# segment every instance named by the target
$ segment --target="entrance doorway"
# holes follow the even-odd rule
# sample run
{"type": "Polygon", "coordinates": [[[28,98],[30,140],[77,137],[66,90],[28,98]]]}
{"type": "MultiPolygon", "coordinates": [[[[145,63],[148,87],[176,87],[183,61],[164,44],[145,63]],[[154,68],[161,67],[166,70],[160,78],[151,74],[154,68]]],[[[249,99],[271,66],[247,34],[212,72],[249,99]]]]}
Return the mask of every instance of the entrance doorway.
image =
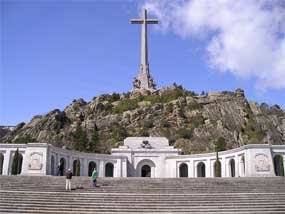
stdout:
{"type": "Polygon", "coordinates": [[[147,165],[144,165],[141,169],[141,177],[151,177],[151,167],[147,165]]]}
{"type": "Polygon", "coordinates": [[[197,166],[197,177],[205,177],[205,164],[202,162],[200,162],[197,166]]]}

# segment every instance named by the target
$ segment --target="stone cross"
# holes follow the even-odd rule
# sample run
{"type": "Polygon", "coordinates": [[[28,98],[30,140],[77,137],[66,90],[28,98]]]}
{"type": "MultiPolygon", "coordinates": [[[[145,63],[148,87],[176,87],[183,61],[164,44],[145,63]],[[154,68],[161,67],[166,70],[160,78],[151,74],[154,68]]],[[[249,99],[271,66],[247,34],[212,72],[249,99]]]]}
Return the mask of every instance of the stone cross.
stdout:
{"type": "Polygon", "coordinates": [[[140,19],[132,19],[131,22],[133,24],[140,24],[142,25],[141,36],[141,60],[140,71],[137,77],[134,79],[133,84],[133,90],[140,90],[138,91],[145,89],[150,91],[154,91],[156,87],[156,86],[152,77],[150,76],[148,58],[148,54],[147,33],[147,25],[150,24],[158,24],[158,20],[154,19],[147,19],[147,10],[143,8],[142,13],[142,18],[140,19]]]}

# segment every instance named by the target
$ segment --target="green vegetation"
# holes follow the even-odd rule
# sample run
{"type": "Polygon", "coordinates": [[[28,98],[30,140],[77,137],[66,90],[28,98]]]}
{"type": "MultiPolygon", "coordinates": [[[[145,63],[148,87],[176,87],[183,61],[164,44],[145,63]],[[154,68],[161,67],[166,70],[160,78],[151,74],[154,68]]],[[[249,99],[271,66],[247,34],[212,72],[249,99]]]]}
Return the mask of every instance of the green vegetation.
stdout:
{"type": "Polygon", "coordinates": [[[73,166],[73,175],[76,176],[80,176],[80,162],[79,157],[78,159],[74,161],[73,166]]]}
{"type": "Polygon", "coordinates": [[[25,144],[29,143],[36,142],[36,139],[31,136],[32,135],[26,134],[24,135],[19,137],[15,139],[14,143],[21,144],[25,144]]]}
{"type": "Polygon", "coordinates": [[[250,118],[246,124],[244,129],[241,131],[248,135],[250,143],[259,143],[266,135],[266,133],[264,131],[260,130],[257,129],[256,121],[250,117],[250,118]]]}
{"type": "Polygon", "coordinates": [[[154,127],[154,123],[153,120],[145,120],[143,123],[143,127],[147,129],[149,128],[153,128],[154,127]]]}
{"type": "Polygon", "coordinates": [[[215,151],[218,152],[227,150],[227,144],[224,138],[223,137],[219,137],[218,139],[214,141],[215,147],[215,151]]]}
{"type": "Polygon", "coordinates": [[[138,100],[136,99],[124,99],[126,100],[121,100],[117,106],[115,106],[114,111],[114,113],[122,113],[128,110],[133,110],[137,108],[138,108],[138,100]]]}
{"type": "MultiPolygon", "coordinates": [[[[139,95],[138,97],[131,99],[128,98],[122,99],[114,109],[114,113],[123,113],[124,111],[131,110],[138,108],[138,103],[143,101],[147,101],[151,103],[151,105],[158,103],[167,103],[174,100],[178,99],[180,97],[193,96],[197,95],[193,92],[185,90],[181,87],[176,88],[176,89],[168,91],[165,93],[161,95],[157,94],[153,94],[148,96],[139,95]]],[[[197,109],[201,107],[197,102],[193,102],[193,103],[190,107],[190,108],[195,109],[197,109]]]]}
{"type": "Polygon", "coordinates": [[[214,176],[217,177],[221,177],[221,163],[218,159],[218,155],[217,154],[217,158],[214,164],[214,176]]]}
{"type": "Polygon", "coordinates": [[[20,174],[21,172],[22,161],[22,157],[20,153],[19,152],[18,147],[13,157],[12,168],[11,174],[14,175],[20,174]]]}
{"type": "Polygon", "coordinates": [[[178,138],[191,139],[191,138],[193,134],[193,130],[188,128],[182,128],[177,131],[178,138]]]}

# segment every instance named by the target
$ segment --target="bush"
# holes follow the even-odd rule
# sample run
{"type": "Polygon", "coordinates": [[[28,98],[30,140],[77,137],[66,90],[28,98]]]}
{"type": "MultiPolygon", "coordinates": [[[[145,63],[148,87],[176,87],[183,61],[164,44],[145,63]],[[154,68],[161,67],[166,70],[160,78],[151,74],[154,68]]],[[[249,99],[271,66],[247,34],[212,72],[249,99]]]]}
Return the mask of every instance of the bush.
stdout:
{"type": "Polygon", "coordinates": [[[32,137],[30,136],[32,135],[26,134],[24,135],[19,137],[15,139],[14,143],[22,144],[33,143],[31,142],[36,142],[36,139],[32,137]]]}
{"type": "Polygon", "coordinates": [[[136,99],[127,99],[120,101],[118,105],[114,108],[114,113],[122,113],[128,110],[133,110],[137,108],[138,108],[138,100],[136,99]]]}
{"type": "Polygon", "coordinates": [[[22,159],[21,155],[19,153],[18,147],[13,157],[12,168],[11,173],[12,175],[16,175],[21,173],[22,159]]]}
{"type": "Polygon", "coordinates": [[[227,144],[224,138],[223,137],[219,137],[214,143],[215,143],[215,150],[216,152],[225,151],[227,148],[227,144]]]}
{"type": "Polygon", "coordinates": [[[179,130],[178,129],[177,133],[180,138],[189,139],[191,139],[193,134],[193,130],[188,128],[184,128],[179,130]]]}
{"type": "Polygon", "coordinates": [[[143,127],[146,128],[153,128],[154,127],[153,120],[146,120],[145,122],[144,120],[143,127]]]}

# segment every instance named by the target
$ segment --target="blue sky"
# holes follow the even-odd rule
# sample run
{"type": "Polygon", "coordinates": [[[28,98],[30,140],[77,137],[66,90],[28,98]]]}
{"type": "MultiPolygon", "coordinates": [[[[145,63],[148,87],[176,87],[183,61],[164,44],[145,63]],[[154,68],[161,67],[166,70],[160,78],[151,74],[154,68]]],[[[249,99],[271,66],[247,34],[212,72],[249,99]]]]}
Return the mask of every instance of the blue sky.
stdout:
{"type": "MultiPolygon", "coordinates": [[[[136,25],[131,25],[129,19],[138,18],[143,1],[28,1],[1,0],[1,20],[0,103],[0,125],[15,125],[22,121],[27,122],[35,115],[44,114],[56,108],[62,109],[75,99],[80,98],[90,101],[93,97],[105,93],[130,91],[132,79],[138,74],[140,59],[140,27],[136,25]]],[[[219,68],[210,66],[208,53],[205,51],[207,40],[200,39],[196,36],[181,36],[171,30],[162,30],[158,27],[149,26],[149,52],[150,70],[159,87],[170,85],[175,82],[190,90],[200,93],[202,91],[232,91],[238,88],[243,88],[248,99],[260,103],[265,102],[271,105],[277,104],[285,108],[285,89],[270,87],[262,91],[256,89],[256,80],[255,76],[239,77],[231,72],[220,72],[219,68]]]]}

